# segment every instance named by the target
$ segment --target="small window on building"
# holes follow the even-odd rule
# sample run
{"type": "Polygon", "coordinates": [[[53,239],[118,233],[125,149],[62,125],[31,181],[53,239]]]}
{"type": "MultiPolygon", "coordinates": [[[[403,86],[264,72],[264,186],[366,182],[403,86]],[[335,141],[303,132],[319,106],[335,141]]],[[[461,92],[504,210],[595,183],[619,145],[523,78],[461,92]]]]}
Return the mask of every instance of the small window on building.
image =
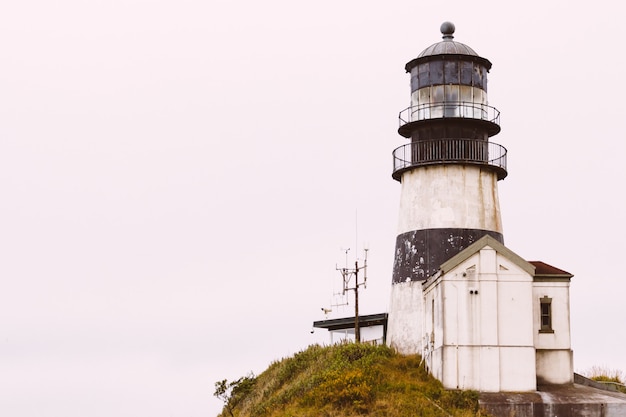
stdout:
{"type": "Polygon", "coordinates": [[[539,333],[554,333],[552,326],[552,316],[551,305],[552,299],[546,296],[545,296],[540,299],[540,326],[539,333]]]}

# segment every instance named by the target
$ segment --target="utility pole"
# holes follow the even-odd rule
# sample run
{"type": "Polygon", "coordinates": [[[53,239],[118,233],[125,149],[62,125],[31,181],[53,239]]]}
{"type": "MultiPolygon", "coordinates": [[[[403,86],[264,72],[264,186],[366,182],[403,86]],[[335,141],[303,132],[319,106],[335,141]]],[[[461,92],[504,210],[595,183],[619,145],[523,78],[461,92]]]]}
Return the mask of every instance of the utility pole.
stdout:
{"type": "Polygon", "coordinates": [[[357,343],[361,341],[359,321],[359,300],[358,295],[360,286],[366,288],[367,274],[367,253],[368,249],[365,249],[365,257],[362,266],[359,266],[358,260],[355,261],[354,269],[344,268],[335,268],[341,272],[343,283],[343,294],[350,290],[354,291],[355,297],[355,340],[357,343]],[[359,271],[363,270],[363,282],[359,282],[359,271]],[[353,276],[354,278],[354,286],[350,287],[353,276]]]}

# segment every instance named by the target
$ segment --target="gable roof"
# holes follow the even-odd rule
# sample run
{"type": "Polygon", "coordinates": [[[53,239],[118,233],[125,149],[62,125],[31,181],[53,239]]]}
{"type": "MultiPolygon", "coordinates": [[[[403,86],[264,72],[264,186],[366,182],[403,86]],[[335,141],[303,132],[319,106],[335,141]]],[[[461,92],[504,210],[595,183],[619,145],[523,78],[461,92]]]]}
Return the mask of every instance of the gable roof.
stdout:
{"type": "Polygon", "coordinates": [[[485,235],[462,251],[445,262],[440,267],[440,272],[445,273],[456,267],[460,264],[485,247],[488,246],[496,251],[518,266],[533,277],[535,273],[536,266],[525,260],[506,247],[490,235],[485,235]]]}

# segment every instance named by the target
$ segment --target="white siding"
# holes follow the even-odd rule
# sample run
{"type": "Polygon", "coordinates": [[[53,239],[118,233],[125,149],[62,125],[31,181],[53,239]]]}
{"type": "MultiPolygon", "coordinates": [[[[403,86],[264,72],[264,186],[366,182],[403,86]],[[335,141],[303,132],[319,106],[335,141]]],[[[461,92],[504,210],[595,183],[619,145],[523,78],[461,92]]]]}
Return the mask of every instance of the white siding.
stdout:
{"type": "Polygon", "coordinates": [[[571,348],[570,319],[569,292],[569,280],[554,280],[552,281],[539,281],[534,283],[533,290],[534,344],[537,350],[537,359],[536,370],[539,383],[548,384],[564,384],[573,382],[573,354],[571,348]],[[551,298],[552,328],[554,333],[540,333],[540,299],[545,296],[551,298]]]}
{"type": "Polygon", "coordinates": [[[532,276],[488,246],[484,248],[429,284],[424,293],[426,310],[432,310],[430,306],[434,299],[436,312],[441,308],[442,314],[434,316],[434,324],[429,324],[433,314],[425,310],[425,332],[435,332],[433,348],[424,351],[433,375],[441,379],[445,387],[451,389],[472,389],[484,391],[525,391],[534,390],[536,386],[535,351],[533,343],[533,327],[532,276]],[[438,328],[442,333],[442,337],[437,337],[438,328]]]}

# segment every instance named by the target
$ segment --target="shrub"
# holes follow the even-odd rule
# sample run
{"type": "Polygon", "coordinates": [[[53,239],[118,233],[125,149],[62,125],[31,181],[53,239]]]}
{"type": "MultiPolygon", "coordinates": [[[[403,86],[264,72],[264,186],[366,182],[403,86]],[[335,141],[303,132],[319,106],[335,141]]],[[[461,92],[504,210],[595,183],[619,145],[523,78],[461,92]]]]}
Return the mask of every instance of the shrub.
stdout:
{"type": "Polygon", "coordinates": [[[361,406],[371,401],[373,397],[373,386],[374,380],[371,375],[359,368],[342,371],[333,371],[328,373],[321,384],[313,390],[312,394],[315,405],[322,406],[329,404],[338,407],[353,405],[356,406],[361,406]]]}
{"type": "Polygon", "coordinates": [[[248,376],[240,378],[229,383],[226,379],[216,382],[214,396],[220,399],[224,402],[224,407],[232,417],[234,414],[234,410],[252,390],[254,387],[256,380],[253,374],[249,374],[248,376]]]}
{"type": "Polygon", "coordinates": [[[441,398],[442,406],[447,409],[451,408],[458,409],[463,409],[470,410],[474,412],[477,412],[479,408],[479,401],[478,403],[479,396],[477,392],[471,391],[443,390],[441,398]]]}

